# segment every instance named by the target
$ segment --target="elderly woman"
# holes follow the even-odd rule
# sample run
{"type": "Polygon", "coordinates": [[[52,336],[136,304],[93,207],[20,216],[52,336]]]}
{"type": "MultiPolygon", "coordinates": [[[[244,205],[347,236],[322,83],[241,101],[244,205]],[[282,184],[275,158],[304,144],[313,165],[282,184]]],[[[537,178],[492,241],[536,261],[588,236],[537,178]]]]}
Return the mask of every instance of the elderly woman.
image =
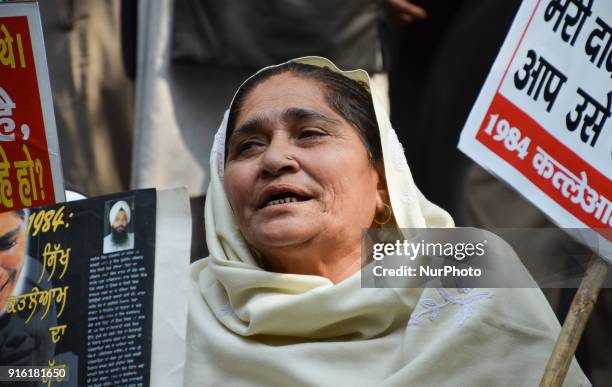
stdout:
{"type": "MultiPolygon", "coordinates": [[[[211,181],[207,197],[205,217],[207,242],[212,255],[192,265],[192,288],[190,298],[185,385],[270,386],[529,386],[538,385],[560,327],[539,289],[457,291],[440,289],[368,289],[360,287],[361,239],[363,229],[373,227],[453,227],[451,216],[425,199],[415,187],[400,144],[384,112],[370,94],[368,75],[363,71],[342,72],[326,59],[311,57],[264,69],[249,79],[239,89],[215,139],[211,160],[211,181]]],[[[566,380],[568,385],[589,384],[575,361],[566,380]]]]}

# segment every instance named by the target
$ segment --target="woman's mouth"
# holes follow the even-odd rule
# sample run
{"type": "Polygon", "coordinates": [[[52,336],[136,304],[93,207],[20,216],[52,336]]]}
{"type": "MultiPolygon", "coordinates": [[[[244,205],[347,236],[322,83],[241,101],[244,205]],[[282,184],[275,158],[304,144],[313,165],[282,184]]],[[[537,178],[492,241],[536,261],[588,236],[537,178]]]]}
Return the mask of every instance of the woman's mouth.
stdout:
{"type": "Polygon", "coordinates": [[[258,208],[261,209],[269,207],[292,203],[297,203],[307,201],[313,199],[313,198],[310,194],[298,187],[291,185],[286,185],[276,185],[267,187],[260,196],[258,208]]]}
{"type": "Polygon", "coordinates": [[[282,195],[273,195],[268,202],[265,203],[262,208],[270,207],[271,206],[289,203],[295,203],[309,200],[311,199],[292,194],[282,195]]]}

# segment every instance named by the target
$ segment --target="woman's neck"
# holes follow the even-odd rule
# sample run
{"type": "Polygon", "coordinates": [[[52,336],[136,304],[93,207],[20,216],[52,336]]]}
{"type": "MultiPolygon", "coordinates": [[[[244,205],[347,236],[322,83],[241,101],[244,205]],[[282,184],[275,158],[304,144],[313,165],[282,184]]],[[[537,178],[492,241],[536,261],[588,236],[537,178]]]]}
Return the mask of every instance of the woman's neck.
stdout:
{"type": "Polygon", "coordinates": [[[335,284],[339,283],[359,270],[361,266],[361,247],[358,243],[355,247],[339,249],[337,245],[336,248],[325,251],[325,249],[316,249],[319,251],[315,251],[307,246],[296,249],[294,246],[283,251],[276,251],[274,255],[270,252],[261,254],[265,270],[274,271],[274,272],[321,276],[326,278],[335,284]]]}

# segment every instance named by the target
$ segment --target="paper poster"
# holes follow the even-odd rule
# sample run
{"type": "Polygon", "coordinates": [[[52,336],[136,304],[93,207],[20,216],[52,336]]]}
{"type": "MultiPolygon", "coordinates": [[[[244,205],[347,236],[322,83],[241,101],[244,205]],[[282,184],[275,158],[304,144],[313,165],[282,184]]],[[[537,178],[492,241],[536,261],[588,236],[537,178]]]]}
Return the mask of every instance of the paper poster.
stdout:
{"type": "Polygon", "coordinates": [[[188,274],[190,239],[190,213],[186,191],[182,189],[157,192],[151,189],[116,194],[26,210],[0,213],[0,238],[14,238],[17,248],[4,253],[0,277],[0,382],[26,382],[32,385],[77,386],[100,386],[113,385],[151,386],[180,385],[184,360],[187,300],[186,293],[188,274]]]}
{"type": "Polygon", "coordinates": [[[612,240],[611,228],[612,224],[612,69],[612,2],[605,0],[525,0],[522,5],[466,123],[460,138],[459,148],[482,166],[512,186],[563,228],[591,228],[601,235],[603,240],[612,240]]]}
{"type": "Polygon", "coordinates": [[[0,3],[0,212],[38,206],[64,200],[64,187],[48,72],[38,5],[34,3],[0,3]]]}

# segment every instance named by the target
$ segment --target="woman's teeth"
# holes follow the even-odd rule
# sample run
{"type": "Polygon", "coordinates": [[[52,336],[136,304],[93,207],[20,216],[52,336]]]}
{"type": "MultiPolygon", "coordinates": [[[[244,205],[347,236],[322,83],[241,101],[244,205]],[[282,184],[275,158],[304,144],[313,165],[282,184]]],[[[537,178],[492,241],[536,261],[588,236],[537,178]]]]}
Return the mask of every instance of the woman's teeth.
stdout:
{"type": "Polygon", "coordinates": [[[268,202],[265,207],[271,206],[274,205],[287,203],[294,202],[298,202],[298,199],[294,197],[287,197],[285,198],[279,199],[268,202]]]}

